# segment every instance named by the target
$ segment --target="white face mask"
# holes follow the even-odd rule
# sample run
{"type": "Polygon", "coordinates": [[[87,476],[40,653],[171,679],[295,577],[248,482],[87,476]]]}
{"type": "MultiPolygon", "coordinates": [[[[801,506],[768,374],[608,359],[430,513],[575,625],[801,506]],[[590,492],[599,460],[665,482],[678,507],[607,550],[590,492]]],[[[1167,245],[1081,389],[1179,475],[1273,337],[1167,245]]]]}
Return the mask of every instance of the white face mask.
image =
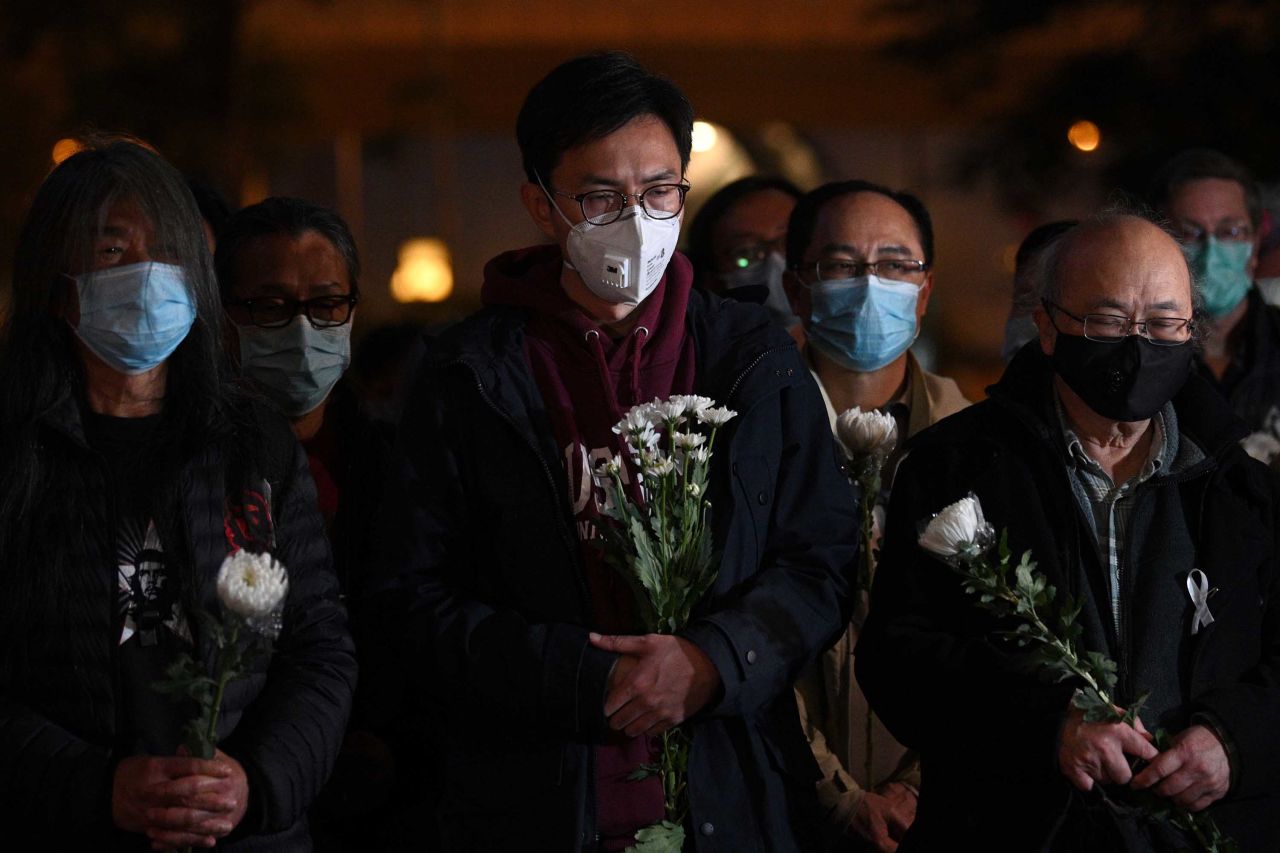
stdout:
{"type": "Polygon", "coordinates": [[[778,322],[787,329],[801,321],[794,313],[783,285],[783,278],[786,268],[785,257],[776,252],[771,252],[765,259],[751,266],[721,274],[721,279],[728,291],[746,287],[767,288],[767,293],[762,304],[778,322]]]}
{"type": "Polygon", "coordinates": [[[674,252],[679,236],[681,220],[679,216],[663,220],[653,219],[637,204],[625,209],[619,219],[605,225],[595,225],[587,221],[572,225],[548,192],[551,206],[571,228],[566,242],[567,266],[576,271],[587,288],[600,299],[615,304],[637,305],[651,294],[661,279],[674,252]]]}
{"type": "Polygon", "coordinates": [[[1255,280],[1255,285],[1266,303],[1270,305],[1280,305],[1280,277],[1269,277],[1265,278],[1260,278],[1255,280]]]}

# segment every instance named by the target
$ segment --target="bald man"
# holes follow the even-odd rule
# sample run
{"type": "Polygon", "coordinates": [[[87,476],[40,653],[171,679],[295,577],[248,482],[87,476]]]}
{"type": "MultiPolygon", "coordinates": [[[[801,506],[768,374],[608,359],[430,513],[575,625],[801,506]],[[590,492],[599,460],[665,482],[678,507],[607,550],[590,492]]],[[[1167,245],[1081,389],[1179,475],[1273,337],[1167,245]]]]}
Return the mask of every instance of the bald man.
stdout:
{"type": "Polygon", "coordinates": [[[986,400],[921,433],[896,476],[881,563],[856,661],[857,675],[871,703],[897,738],[922,754],[922,786],[916,821],[900,850],[957,849],[969,841],[985,850],[1178,850],[1191,844],[1178,830],[1127,815],[1124,804],[1140,789],[1192,810],[1206,809],[1247,850],[1280,850],[1280,810],[1276,809],[1280,742],[1273,732],[1280,715],[1280,622],[1275,515],[1279,493],[1273,475],[1239,449],[1244,428],[1208,383],[1190,370],[1195,346],[1191,279],[1178,243],[1154,225],[1133,215],[1108,214],[1080,224],[1044,252],[1037,275],[1039,346],[1021,349],[986,400]],[[979,609],[956,575],[918,548],[917,524],[972,491],[1015,555],[1029,549],[1051,585],[1080,599],[1081,645],[1110,657],[1119,666],[1115,701],[1125,707],[1149,691],[1136,725],[1087,723],[1071,704],[1075,683],[1048,684],[1026,669],[1024,653],[996,633],[1009,627],[979,609]],[[1170,748],[1160,753],[1144,733],[1161,727],[1171,735],[1170,748]],[[1188,589],[1203,590],[1199,608],[1188,589]]]}

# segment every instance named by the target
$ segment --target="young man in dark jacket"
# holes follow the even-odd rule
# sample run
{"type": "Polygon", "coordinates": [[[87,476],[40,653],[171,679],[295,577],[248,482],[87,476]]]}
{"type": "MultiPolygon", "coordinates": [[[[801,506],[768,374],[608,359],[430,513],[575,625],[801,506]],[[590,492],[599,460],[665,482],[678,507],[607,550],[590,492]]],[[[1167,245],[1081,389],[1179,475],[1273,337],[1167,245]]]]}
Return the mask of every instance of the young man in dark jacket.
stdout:
{"type": "Polygon", "coordinates": [[[532,89],[516,128],[528,177],[522,201],[554,244],[505,254],[488,264],[483,295],[488,307],[437,342],[418,379],[402,422],[403,490],[393,521],[407,548],[398,561],[411,598],[411,620],[443,762],[441,829],[448,849],[624,849],[637,830],[664,817],[660,780],[627,780],[651,755],[653,736],[687,719],[693,742],[689,765],[689,831],[698,850],[807,850],[800,836],[813,827],[815,766],[798,722],[791,686],[801,667],[837,636],[849,614],[849,571],[857,551],[853,495],[840,473],[817,390],[789,338],[761,309],[691,292],[690,264],[676,252],[693,113],[677,87],[615,52],[568,61],[532,89]],[[718,437],[709,492],[720,574],[680,636],[643,635],[631,593],[594,545],[601,492],[590,474],[597,461],[621,452],[611,428],[632,404],[694,391],[740,413],[718,437]]]}
{"type": "Polygon", "coordinates": [[[1180,850],[1192,842],[1167,826],[1141,821],[1128,809],[1135,788],[1195,811],[1206,809],[1247,850],[1275,850],[1280,841],[1276,796],[1280,750],[1273,730],[1280,711],[1280,626],[1275,477],[1238,447],[1245,428],[1208,384],[1192,372],[1192,293],[1187,265],[1173,239],[1145,220],[1120,215],[1078,225],[1045,252],[1039,286],[1039,347],[1024,346],[986,400],[920,434],[896,476],[884,551],[856,661],[857,674],[874,708],[897,737],[922,753],[922,787],[916,821],[901,850],[933,850],[975,845],[985,850],[1180,850]],[[981,611],[959,577],[918,547],[918,524],[971,491],[1016,556],[1027,549],[1051,585],[1081,602],[1082,646],[1110,657],[1119,666],[1114,701],[1124,708],[1149,691],[1137,725],[1086,722],[1071,702],[1074,682],[1049,683],[1028,670],[1025,652],[997,634],[1008,627],[981,611]],[[1161,727],[1171,735],[1167,750],[1157,750],[1144,733],[1161,727]]]}

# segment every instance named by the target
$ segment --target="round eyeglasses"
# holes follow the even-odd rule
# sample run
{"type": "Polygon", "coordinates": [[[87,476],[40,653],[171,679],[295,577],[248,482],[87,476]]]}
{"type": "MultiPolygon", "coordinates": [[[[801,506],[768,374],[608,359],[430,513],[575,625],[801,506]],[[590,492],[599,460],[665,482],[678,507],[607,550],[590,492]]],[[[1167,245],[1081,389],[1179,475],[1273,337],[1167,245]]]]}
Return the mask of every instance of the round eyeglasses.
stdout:
{"type": "Polygon", "coordinates": [[[677,217],[683,208],[686,195],[690,188],[688,184],[660,184],[649,187],[636,195],[614,190],[597,190],[575,195],[553,189],[554,194],[578,201],[584,219],[594,225],[604,225],[612,223],[621,217],[629,199],[634,199],[651,219],[665,220],[677,217]]]}
{"type": "Polygon", "coordinates": [[[1195,328],[1193,320],[1187,318],[1165,317],[1152,317],[1139,321],[1123,315],[1096,313],[1077,315],[1052,302],[1045,300],[1043,304],[1050,317],[1051,323],[1054,312],[1060,313],[1082,324],[1084,337],[1090,340],[1106,343],[1119,343],[1132,334],[1138,334],[1155,344],[1165,346],[1179,345],[1190,340],[1195,328]]]}
{"type": "Polygon", "coordinates": [[[1185,244],[1203,244],[1210,235],[1219,241],[1248,241],[1253,239],[1253,226],[1243,223],[1224,223],[1211,230],[1207,230],[1200,226],[1193,223],[1182,222],[1174,226],[1174,235],[1179,242],[1185,244]]]}
{"type": "Polygon", "coordinates": [[[286,326],[299,314],[304,314],[314,328],[330,328],[343,325],[350,321],[353,309],[359,298],[353,295],[325,296],[304,300],[296,300],[277,297],[266,297],[226,302],[227,306],[239,306],[248,309],[251,324],[265,328],[280,328],[286,326]]]}

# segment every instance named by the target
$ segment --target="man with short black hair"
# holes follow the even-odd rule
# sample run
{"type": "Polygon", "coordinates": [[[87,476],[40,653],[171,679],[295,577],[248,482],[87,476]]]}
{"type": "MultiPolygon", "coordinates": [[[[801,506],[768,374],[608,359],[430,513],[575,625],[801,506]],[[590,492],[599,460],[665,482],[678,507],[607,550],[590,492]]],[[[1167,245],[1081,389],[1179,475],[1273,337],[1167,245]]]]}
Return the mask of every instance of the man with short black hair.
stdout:
{"type": "Polygon", "coordinates": [[[1186,254],[1204,310],[1202,350],[1197,360],[1198,370],[1215,385],[1250,429],[1280,438],[1280,309],[1268,306],[1253,283],[1263,212],[1258,189],[1246,167],[1218,151],[1196,148],[1175,156],[1162,167],[1154,180],[1153,201],[1170,223],[1186,254]]]}
{"type": "Polygon", "coordinates": [[[534,222],[554,243],[499,255],[485,268],[484,309],[433,343],[405,410],[399,499],[389,505],[420,663],[444,766],[441,829],[449,849],[621,850],[634,843],[636,831],[665,817],[661,779],[631,779],[654,756],[655,735],[684,722],[690,735],[687,831],[696,850],[808,850],[816,818],[815,766],[798,724],[791,685],[802,666],[833,641],[848,617],[848,575],[856,554],[855,501],[839,469],[818,393],[790,339],[762,309],[693,291],[690,263],[674,251],[683,209],[693,112],[680,90],[619,52],[566,61],[533,87],[516,122],[527,177],[520,195],[534,222]],[[675,635],[643,634],[632,589],[596,547],[604,494],[591,475],[599,460],[628,458],[611,428],[633,404],[696,391],[740,413],[718,436],[707,493],[720,572],[686,628],[675,635]]]}
{"type": "MultiPolygon", "coordinates": [[[[896,419],[899,448],[883,462],[880,494],[862,496],[882,507],[887,501],[901,449],[911,435],[968,405],[953,380],[924,371],[909,350],[917,336],[933,286],[933,230],[928,210],[916,196],[866,181],[854,180],[826,184],[799,199],[788,226],[788,291],[806,332],[806,354],[834,430],[838,414],[854,408],[882,411],[896,419]]],[[[907,752],[873,716],[853,674],[853,650],[866,615],[865,590],[860,590],[853,617],[841,639],[807,670],[797,686],[803,725],[824,775],[817,789],[833,835],[865,839],[878,850],[891,851],[913,820],[920,777],[918,758],[907,752]]]]}

